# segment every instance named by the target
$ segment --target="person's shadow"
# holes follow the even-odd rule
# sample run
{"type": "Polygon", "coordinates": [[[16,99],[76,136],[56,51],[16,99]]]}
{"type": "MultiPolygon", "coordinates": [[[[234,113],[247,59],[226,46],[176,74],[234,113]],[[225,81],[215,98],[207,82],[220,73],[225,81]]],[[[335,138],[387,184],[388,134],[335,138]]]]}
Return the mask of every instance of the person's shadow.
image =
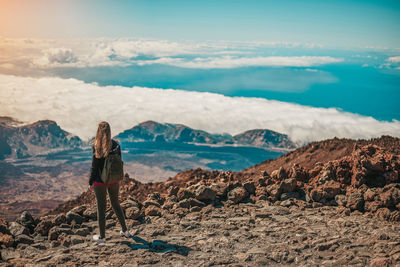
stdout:
{"type": "Polygon", "coordinates": [[[124,244],[128,246],[133,250],[143,249],[147,249],[150,251],[154,252],[163,253],[170,252],[179,254],[185,256],[187,256],[189,252],[191,249],[188,247],[184,246],[180,246],[176,244],[170,244],[164,241],[160,240],[155,240],[151,242],[149,242],[137,236],[131,236],[130,238],[136,242],[137,243],[132,243],[127,241],[121,242],[124,244]]]}

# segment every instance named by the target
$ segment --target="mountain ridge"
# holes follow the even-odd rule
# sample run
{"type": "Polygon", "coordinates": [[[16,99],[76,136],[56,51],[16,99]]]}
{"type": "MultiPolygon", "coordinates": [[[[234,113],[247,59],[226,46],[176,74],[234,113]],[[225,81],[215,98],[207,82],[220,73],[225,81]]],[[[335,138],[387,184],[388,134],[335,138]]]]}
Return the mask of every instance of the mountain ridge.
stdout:
{"type": "Polygon", "coordinates": [[[82,140],[77,136],[63,130],[55,121],[49,120],[40,120],[33,123],[21,126],[10,123],[4,123],[0,124],[0,158],[10,157],[13,158],[21,158],[46,153],[60,149],[73,149],[79,147],[83,144],[82,140]]]}
{"type": "Polygon", "coordinates": [[[287,135],[266,129],[257,129],[249,130],[233,136],[227,133],[221,134],[212,134],[202,130],[194,129],[182,124],[164,123],[160,123],[153,121],[145,121],[116,135],[115,138],[125,141],[145,141],[168,142],[194,143],[216,145],[236,145],[257,147],[269,149],[277,149],[290,150],[296,148],[296,146],[287,135]]]}

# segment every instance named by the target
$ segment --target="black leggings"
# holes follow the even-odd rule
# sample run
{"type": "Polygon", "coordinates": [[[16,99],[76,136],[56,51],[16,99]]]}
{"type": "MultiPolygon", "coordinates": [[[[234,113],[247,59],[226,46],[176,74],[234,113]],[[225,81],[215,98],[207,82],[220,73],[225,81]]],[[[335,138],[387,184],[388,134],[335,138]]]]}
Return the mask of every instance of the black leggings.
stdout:
{"type": "Polygon", "coordinates": [[[99,225],[100,231],[100,238],[105,238],[105,222],[106,224],[105,215],[107,203],[107,190],[110,199],[111,205],[118,219],[123,231],[127,231],[127,229],[125,221],[124,214],[120,206],[118,197],[119,189],[119,184],[109,186],[94,186],[94,188],[97,204],[97,217],[99,225]]]}

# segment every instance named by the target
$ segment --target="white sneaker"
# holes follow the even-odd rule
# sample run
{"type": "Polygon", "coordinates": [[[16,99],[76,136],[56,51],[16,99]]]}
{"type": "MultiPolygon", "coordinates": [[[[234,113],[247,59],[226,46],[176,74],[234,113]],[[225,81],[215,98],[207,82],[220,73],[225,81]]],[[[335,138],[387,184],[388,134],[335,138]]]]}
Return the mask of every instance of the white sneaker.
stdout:
{"type": "Polygon", "coordinates": [[[120,233],[120,235],[126,237],[126,238],[130,238],[132,236],[130,232],[128,231],[130,230],[125,231],[125,232],[121,230],[120,233]]]}
{"type": "Polygon", "coordinates": [[[93,240],[100,244],[105,244],[106,242],[105,238],[100,238],[100,236],[98,235],[93,235],[93,240]]]}

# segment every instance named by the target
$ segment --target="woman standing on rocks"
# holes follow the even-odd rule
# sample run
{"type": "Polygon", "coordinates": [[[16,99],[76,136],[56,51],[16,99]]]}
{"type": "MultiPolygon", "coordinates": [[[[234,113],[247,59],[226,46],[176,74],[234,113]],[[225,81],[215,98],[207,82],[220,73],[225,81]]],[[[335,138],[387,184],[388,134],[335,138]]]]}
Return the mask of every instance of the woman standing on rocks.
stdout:
{"type": "Polygon", "coordinates": [[[118,192],[119,194],[119,182],[120,181],[108,184],[104,183],[101,178],[106,158],[110,155],[116,154],[121,156],[121,148],[117,141],[111,139],[111,131],[109,123],[104,121],[99,123],[93,147],[92,159],[92,163],[90,171],[89,189],[94,188],[97,205],[97,217],[100,231],[100,235],[94,235],[92,239],[100,243],[105,243],[105,225],[106,223],[105,216],[107,201],[106,197],[108,193],[113,210],[117,216],[122,229],[120,232],[121,236],[130,237],[131,235],[126,226],[124,215],[119,203],[118,192]]]}

